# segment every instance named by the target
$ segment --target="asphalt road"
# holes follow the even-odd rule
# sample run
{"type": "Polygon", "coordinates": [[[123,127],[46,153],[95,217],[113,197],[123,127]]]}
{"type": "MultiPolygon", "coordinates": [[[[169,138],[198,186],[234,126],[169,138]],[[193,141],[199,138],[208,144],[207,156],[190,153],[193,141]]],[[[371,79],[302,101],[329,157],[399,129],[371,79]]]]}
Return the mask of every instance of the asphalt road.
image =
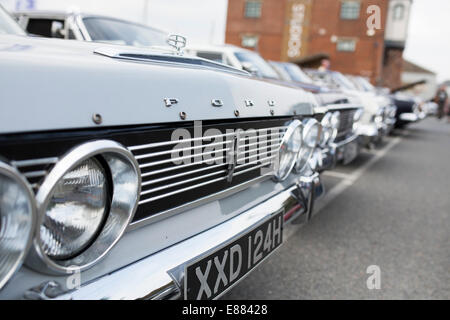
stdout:
{"type": "Polygon", "coordinates": [[[390,137],[375,151],[365,152],[353,163],[345,167],[340,166],[322,177],[329,195],[317,206],[320,210],[308,225],[290,231],[290,236],[280,249],[271,256],[250,275],[223,297],[223,299],[442,299],[450,299],[450,125],[430,118],[395,133],[394,137],[390,137]],[[366,282],[370,274],[366,273],[367,267],[373,265],[380,266],[381,289],[368,290],[366,282]]]}

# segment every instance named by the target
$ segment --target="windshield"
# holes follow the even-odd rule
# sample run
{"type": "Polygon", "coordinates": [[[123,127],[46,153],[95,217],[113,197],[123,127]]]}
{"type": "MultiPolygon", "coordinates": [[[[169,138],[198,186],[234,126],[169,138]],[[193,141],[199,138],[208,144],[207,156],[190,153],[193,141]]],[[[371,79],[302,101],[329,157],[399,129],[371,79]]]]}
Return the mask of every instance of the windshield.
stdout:
{"type": "Polygon", "coordinates": [[[340,73],[338,72],[334,72],[332,74],[334,80],[338,83],[343,87],[344,87],[349,90],[358,90],[354,85],[353,83],[340,73]]]}
{"type": "Polygon", "coordinates": [[[261,57],[258,54],[250,52],[236,52],[235,55],[238,60],[243,64],[247,63],[257,70],[258,75],[265,78],[279,79],[278,75],[268,63],[261,57]]]}
{"type": "Polygon", "coordinates": [[[167,46],[165,33],[159,30],[144,26],[114,19],[93,17],[85,17],[83,21],[92,40],[98,42],[105,42],[117,44],[121,44],[135,46],[167,46]]]}
{"type": "Polygon", "coordinates": [[[371,92],[375,91],[375,88],[369,81],[362,77],[358,77],[359,82],[366,92],[367,91],[371,92]]]}
{"type": "Polygon", "coordinates": [[[298,82],[309,83],[313,83],[312,79],[299,67],[296,65],[290,63],[286,63],[284,64],[283,64],[285,69],[293,80],[298,82]]]}
{"type": "Polygon", "coordinates": [[[25,34],[25,33],[11,16],[0,6],[0,34],[26,35],[25,34]]]}

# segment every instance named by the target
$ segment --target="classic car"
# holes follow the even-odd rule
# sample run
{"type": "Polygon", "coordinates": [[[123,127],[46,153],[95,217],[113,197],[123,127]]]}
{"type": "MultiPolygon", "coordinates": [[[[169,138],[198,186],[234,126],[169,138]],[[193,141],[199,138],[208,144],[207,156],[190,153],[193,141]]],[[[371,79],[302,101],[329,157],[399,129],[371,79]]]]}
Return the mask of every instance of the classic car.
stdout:
{"type": "Polygon", "coordinates": [[[313,93],[321,108],[316,114],[316,118],[321,122],[324,129],[321,139],[320,146],[315,155],[312,159],[314,167],[319,171],[332,169],[339,160],[346,164],[354,160],[359,154],[359,149],[358,136],[354,131],[354,124],[359,121],[362,114],[362,110],[358,104],[349,103],[347,97],[336,90],[330,90],[325,87],[316,85],[310,80],[303,78],[299,81],[291,76],[286,78],[279,74],[276,67],[272,65],[255,52],[232,45],[225,45],[223,46],[190,46],[187,51],[200,57],[227,64],[236,68],[248,71],[256,77],[272,82],[288,85],[313,93]]]}
{"type": "Polygon", "coordinates": [[[133,22],[111,17],[75,12],[41,11],[18,11],[13,13],[19,24],[28,34],[41,37],[66,39],[109,43],[143,47],[167,46],[167,33],[161,30],[133,22]]]}
{"type": "Polygon", "coordinates": [[[393,102],[397,108],[396,115],[397,121],[395,126],[401,128],[406,125],[417,122],[426,117],[425,113],[422,109],[422,104],[423,102],[419,99],[399,92],[391,95],[393,102]]]}
{"type": "Polygon", "coordinates": [[[314,80],[326,83],[331,86],[341,90],[348,96],[350,101],[354,103],[358,103],[362,104],[364,108],[364,112],[356,126],[356,130],[360,138],[361,146],[370,148],[381,141],[385,135],[389,134],[389,127],[391,120],[387,121],[390,118],[387,111],[390,106],[390,100],[385,97],[377,95],[371,92],[366,92],[358,90],[352,82],[342,74],[336,71],[328,70],[324,71],[308,69],[306,71],[314,80]]]}
{"type": "Polygon", "coordinates": [[[386,124],[386,131],[389,135],[394,128],[397,121],[396,115],[397,113],[397,109],[392,98],[389,94],[389,89],[387,92],[384,90],[378,89],[371,84],[368,80],[361,76],[347,75],[346,76],[354,85],[359,91],[366,92],[376,95],[379,102],[384,105],[383,109],[384,111],[382,116],[383,118],[382,122],[386,124]]]}
{"type": "Polygon", "coordinates": [[[326,155],[329,149],[334,156],[334,165],[340,160],[344,165],[353,161],[359,153],[358,135],[355,129],[365,110],[359,105],[350,102],[348,97],[338,89],[330,87],[325,84],[319,85],[311,78],[295,63],[268,61],[278,73],[281,79],[294,83],[306,90],[314,93],[319,105],[324,106],[326,110],[323,115],[319,117],[325,132],[319,145],[321,146],[323,154],[322,158],[327,159],[326,155]]]}
{"type": "Polygon", "coordinates": [[[308,165],[321,136],[321,124],[312,117],[318,105],[312,94],[290,87],[253,78],[245,71],[181,53],[186,40],[179,36],[169,36],[173,49],[145,48],[27,36],[0,7],[0,94],[1,98],[0,137],[0,299],[216,299],[236,284],[282,244],[284,228],[296,223],[305,223],[311,218],[314,201],[323,191],[320,175],[308,165]]]}

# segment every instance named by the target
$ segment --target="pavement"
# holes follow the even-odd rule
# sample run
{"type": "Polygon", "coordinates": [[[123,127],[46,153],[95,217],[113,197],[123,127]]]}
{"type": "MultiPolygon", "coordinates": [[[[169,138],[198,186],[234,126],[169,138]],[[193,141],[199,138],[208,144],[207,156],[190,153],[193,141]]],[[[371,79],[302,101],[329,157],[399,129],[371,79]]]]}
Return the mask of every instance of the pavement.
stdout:
{"type": "Polygon", "coordinates": [[[414,124],[386,139],[376,150],[364,151],[353,163],[322,174],[328,194],[317,202],[318,212],[308,224],[300,228],[286,228],[287,239],[281,248],[260,265],[256,270],[225,295],[223,299],[450,299],[450,125],[434,118],[429,118],[419,123],[414,124]],[[380,289],[368,289],[367,280],[374,275],[366,271],[370,265],[379,267],[380,289]]]}

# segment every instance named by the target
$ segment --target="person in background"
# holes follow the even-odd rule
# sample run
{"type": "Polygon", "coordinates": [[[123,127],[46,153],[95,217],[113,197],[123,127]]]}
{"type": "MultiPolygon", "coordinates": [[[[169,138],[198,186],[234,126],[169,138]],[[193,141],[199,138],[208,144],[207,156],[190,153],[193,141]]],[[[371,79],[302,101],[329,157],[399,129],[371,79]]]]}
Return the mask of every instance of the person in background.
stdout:
{"type": "Polygon", "coordinates": [[[321,61],[321,65],[318,69],[319,71],[324,72],[328,70],[329,70],[330,64],[330,60],[326,59],[324,59],[321,61]]]}
{"type": "Polygon", "coordinates": [[[448,96],[445,85],[441,85],[438,90],[435,96],[434,100],[438,105],[438,112],[437,116],[440,120],[447,112],[447,116],[449,112],[445,108],[447,104],[448,98],[448,96]]]}

